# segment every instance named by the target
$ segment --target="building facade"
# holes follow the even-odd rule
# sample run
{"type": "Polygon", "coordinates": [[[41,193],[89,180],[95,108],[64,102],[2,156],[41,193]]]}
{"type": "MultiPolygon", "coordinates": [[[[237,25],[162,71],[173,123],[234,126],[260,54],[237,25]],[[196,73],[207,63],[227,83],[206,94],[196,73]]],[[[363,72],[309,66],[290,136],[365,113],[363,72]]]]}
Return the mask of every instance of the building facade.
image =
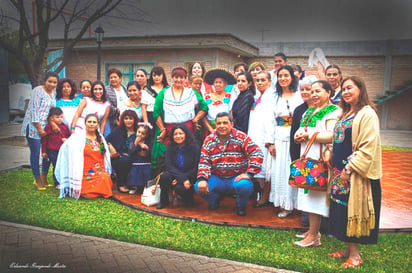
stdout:
{"type": "MultiPolygon", "coordinates": [[[[198,60],[205,66],[206,70],[218,67],[232,70],[234,64],[240,62],[250,63],[257,60],[263,62],[269,70],[274,68],[274,60],[273,55],[277,52],[282,52],[287,55],[289,64],[300,64],[305,71],[307,75],[317,75],[317,67],[308,67],[308,56],[314,48],[322,48],[330,64],[339,64],[344,76],[356,75],[364,79],[371,99],[379,102],[378,107],[382,129],[397,130],[412,130],[412,40],[382,41],[321,42],[304,42],[282,43],[282,42],[250,44],[230,34],[196,34],[196,35],[128,37],[117,37],[105,38],[102,44],[102,62],[101,73],[104,81],[108,83],[107,71],[112,67],[118,68],[122,71],[124,84],[133,79],[137,68],[144,68],[149,72],[152,67],[158,65],[164,67],[170,83],[170,72],[173,67],[179,65],[186,67],[198,60]],[[396,96],[387,96],[395,92],[396,96]]],[[[75,48],[70,54],[66,66],[67,76],[77,82],[83,79],[95,80],[96,76],[97,62],[96,43],[94,39],[84,39],[77,44],[75,48]]],[[[52,40],[49,45],[49,51],[60,49],[62,45],[62,40],[52,40]]]]}

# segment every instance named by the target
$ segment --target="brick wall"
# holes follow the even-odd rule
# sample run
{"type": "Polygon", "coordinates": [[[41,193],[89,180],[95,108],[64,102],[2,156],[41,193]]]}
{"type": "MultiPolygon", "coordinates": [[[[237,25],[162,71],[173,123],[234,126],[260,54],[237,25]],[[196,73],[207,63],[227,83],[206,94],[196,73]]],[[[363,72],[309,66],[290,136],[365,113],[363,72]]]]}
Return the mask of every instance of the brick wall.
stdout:
{"type": "MultiPolygon", "coordinates": [[[[104,63],[111,62],[152,62],[164,68],[170,83],[170,72],[173,67],[177,65],[182,65],[186,67],[190,63],[196,61],[200,61],[205,65],[206,71],[217,66],[232,71],[234,64],[238,62],[243,61],[250,63],[256,60],[263,62],[270,71],[274,66],[272,56],[262,56],[250,58],[242,57],[235,53],[218,48],[180,48],[178,49],[105,49],[102,53],[102,79],[105,79],[104,63]]],[[[384,95],[383,85],[385,57],[381,55],[376,56],[328,56],[328,61],[340,66],[344,76],[355,75],[359,76],[365,80],[371,100],[374,100],[384,95]]],[[[70,61],[67,65],[67,76],[71,78],[77,83],[83,79],[95,80],[96,76],[96,50],[83,49],[72,52],[69,56],[70,61]]],[[[410,91],[400,96],[386,102],[389,112],[388,111],[387,129],[393,129],[412,130],[412,95],[410,91]]],[[[401,85],[405,85],[405,81],[412,81],[412,56],[404,55],[406,56],[394,56],[392,63],[391,89],[401,85]]],[[[317,75],[317,68],[308,68],[308,56],[288,56],[290,64],[300,64],[308,75],[317,75]]]]}
{"type": "Polygon", "coordinates": [[[392,90],[396,89],[396,87],[404,86],[407,81],[412,82],[412,56],[396,56],[398,57],[393,57],[392,66],[391,88],[392,90]]]}
{"type": "MultiPolygon", "coordinates": [[[[361,57],[357,56],[341,56],[337,57],[328,57],[328,61],[332,64],[336,64],[342,69],[343,77],[355,75],[364,79],[370,96],[373,99],[383,96],[383,82],[384,64],[385,58],[382,56],[361,57]]],[[[308,57],[304,56],[288,56],[288,64],[299,64],[305,70],[307,75],[314,75],[318,77],[317,67],[312,68],[308,67],[308,57]]],[[[262,62],[266,65],[267,69],[272,70],[274,67],[274,61],[273,57],[265,57],[261,58],[254,58],[249,63],[255,60],[258,60],[262,62]]]]}
{"type": "Polygon", "coordinates": [[[412,89],[405,92],[387,101],[388,113],[387,125],[387,129],[396,130],[412,130],[412,89]]]}

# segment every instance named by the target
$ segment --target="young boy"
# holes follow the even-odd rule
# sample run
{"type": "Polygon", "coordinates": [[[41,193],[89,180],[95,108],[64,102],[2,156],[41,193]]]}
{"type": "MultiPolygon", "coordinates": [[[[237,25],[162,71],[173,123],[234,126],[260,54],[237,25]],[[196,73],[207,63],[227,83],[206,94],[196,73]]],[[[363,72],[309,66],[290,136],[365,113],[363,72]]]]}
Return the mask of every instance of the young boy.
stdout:
{"type": "Polygon", "coordinates": [[[56,107],[52,107],[50,110],[48,119],[49,123],[45,127],[44,131],[48,134],[41,139],[42,147],[42,157],[45,159],[49,159],[42,167],[42,172],[41,177],[43,185],[48,185],[47,180],[47,176],[50,164],[50,160],[53,165],[53,170],[54,184],[57,189],[61,188],[59,184],[54,175],[54,169],[56,165],[58,153],[61,146],[65,140],[69,137],[71,133],[67,125],[63,124],[63,112],[60,108],[56,107]],[[57,133],[53,132],[50,122],[54,122],[59,128],[60,132],[57,133]]]}

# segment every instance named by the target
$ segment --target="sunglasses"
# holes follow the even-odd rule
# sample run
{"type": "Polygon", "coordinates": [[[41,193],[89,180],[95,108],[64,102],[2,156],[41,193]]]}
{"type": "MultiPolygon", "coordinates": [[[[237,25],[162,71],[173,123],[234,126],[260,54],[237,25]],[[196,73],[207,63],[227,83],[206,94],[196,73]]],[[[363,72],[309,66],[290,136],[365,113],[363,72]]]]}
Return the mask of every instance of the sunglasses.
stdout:
{"type": "Polygon", "coordinates": [[[330,76],[336,76],[339,74],[337,73],[328,73],[325,75],[330,76]]]}

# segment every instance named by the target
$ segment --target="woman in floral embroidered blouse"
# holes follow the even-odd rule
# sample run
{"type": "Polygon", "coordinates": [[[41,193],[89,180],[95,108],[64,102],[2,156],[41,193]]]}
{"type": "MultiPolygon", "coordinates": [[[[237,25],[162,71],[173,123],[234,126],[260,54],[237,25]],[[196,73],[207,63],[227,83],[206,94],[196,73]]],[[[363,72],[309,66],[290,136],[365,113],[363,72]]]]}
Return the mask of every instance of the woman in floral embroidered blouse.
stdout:
{"type": "MultiPolygon", "coordinates": [[[[330,101],[334,91],[328,82],[324,81],[317,81],[312,84],[312,101],[315,107],[308,108],[302,119],[300,127],[295,135],[295,142],[301,143],[301,155],[305,150],[308,142],[315,133],[317,133],[315,140],[308,153],[307,157],[315,160],[320,159],[324,144],[332,143],[333,129],[337,121],[340,114],[339,108],[330,101]]],[[[309,213],[309,230],[303,234],[297,235],[298,238],[303,238],[303,240],[294,243],[300,247],[321,246],[320,240],[321,236],[319,232],[322,216],[329,217],[329,207],[326,202],[327,196],[326,192],[322,191],[299,189],[297,200],[297,209],[309,213]]],[[[321,185],[327,183],[321,176],[318,182],[321,185]]],[[[305,179],[310,179],[310,174],[305,179]]]]}
{"type": "Polygon", "coordinates": [[[206,137],[208,133],[213,133],[215,130],[215,119],[217,114],[221,112],[230,112],[230,102],[231,94],[225,91],[225,87],[229,84],[235,84],[236,82],[234,75],[222,69],[214,69],[208,71],[205,76],[205,81],[209,84],[213,84],[215,92],[206,94],[204,98],[208,107],[208,112],[207,116],[203,119],[203,123],[207,131],[203,136],[206,137]]]}
{"type": "Polygon", "coordinates": [[[45,76],[45,81],[44,85],[37,86],[33,90],[23,122],[21,134],[27,138],[30,150],[30,163],[33,175],[35,179],[35,184],[39,190],[45,190],[44,186],[41,180],[40,175],[39,160],[40,156],[41,138],[47,134],[44,130],[47,123],[47,119],[51,107],[55,105],[56,92],[55,91],[59,78],[57,73],[53,72],[47,72],[45,76]]]}
{"type": "Polygon", "coordinates": [[[343,112],[342,117],[336,125],[334,133],[333,153],[332,160],[334,178],[331,184],[329,233],[347,244],[346,250],[328,254],[332,257],[349,259],[340,267],[357,267],[363,262],[359,252],[359,244],[376,244],[378,239],[380,211],[381,205],[381,192],[380,179],[382,175],[381,146],[380,142],[379,121],[375,108],[369,100],[364,81],[358,77],[353,76],[344,79],[341,84],[342,96],[341,105],[343,112]]]}
{"type": "Polygon", "coordinates": [[[111,170],[110,155],[107,144],[104,138],[98,131],[99,125],[98,117],[94,114],[90,114],[85,117],[85,129],[72,135],[62,146],[59,152],[55,172],[56,178],[60,183],[60,194],[59,199],[68,196],[78,199],[79,197],[90,198],[102,197],[109,198],[112,194],[112,181],[110,176],[111,170]]]}

